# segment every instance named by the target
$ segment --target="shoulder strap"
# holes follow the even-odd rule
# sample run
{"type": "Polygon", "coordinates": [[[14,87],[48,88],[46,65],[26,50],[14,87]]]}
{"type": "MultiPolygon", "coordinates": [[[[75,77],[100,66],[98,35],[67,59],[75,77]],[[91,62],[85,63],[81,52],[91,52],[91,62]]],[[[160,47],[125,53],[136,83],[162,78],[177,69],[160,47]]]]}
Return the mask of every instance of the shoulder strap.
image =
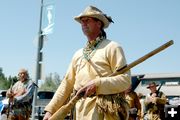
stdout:
{"type": "Polygon", "coordinates": [[[99,76],[102,77],[102,75],[97,69],[97,68],[91,60],[90,58],[87,62],[91,65],[99,76]]]}

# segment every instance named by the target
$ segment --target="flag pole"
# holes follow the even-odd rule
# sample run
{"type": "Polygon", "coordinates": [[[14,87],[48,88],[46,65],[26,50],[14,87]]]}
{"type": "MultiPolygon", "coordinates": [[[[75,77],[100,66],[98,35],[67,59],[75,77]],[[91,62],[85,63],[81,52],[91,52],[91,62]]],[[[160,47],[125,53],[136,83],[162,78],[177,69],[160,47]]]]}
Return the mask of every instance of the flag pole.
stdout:
{"type": "MultiPolygon", "coordinates": [[[[38,38],[37,53],[36,64],[36,68],[35,72],[36,70],[35,77],[35,82],[38,86],[38,81],[41,77],[41,73],[42,61],[42,51],[44,39],[44,35],[42,35],[42,23],[43,7],[43,0],[41,0],[40,14],[39,29],[38,38]]],[[[33,99],[32,110],[32,115],[31,113],[32,120],[35,120],[35,114],[36,110],[35,112],[36,109],[35,109],[37,102],[37,88],[36,86],[34,93],[33,99]]]]}

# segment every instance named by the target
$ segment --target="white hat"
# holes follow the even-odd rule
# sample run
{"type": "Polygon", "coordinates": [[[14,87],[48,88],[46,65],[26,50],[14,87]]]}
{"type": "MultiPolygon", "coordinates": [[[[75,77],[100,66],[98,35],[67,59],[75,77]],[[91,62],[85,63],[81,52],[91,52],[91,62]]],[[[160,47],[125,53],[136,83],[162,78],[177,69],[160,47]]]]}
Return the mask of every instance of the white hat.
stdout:
{"type": "Polygon", "coordinates": [[[148,86],[147,85],[148,90],[150,87],[157,86],[155,87],[160,86],[154,82],[150,82],[148,86]]]}
{"type": "Polygon", "coordinates": [[[102,11],[97,8],[93,6],[88,6],[80,15],[75,17],[74,19],[79,22],[81,21],[79,20],[83,17],[92,17],[98,19],[103,22],[104,25],[103,28],[107,28],[109,26],[110,22],[113,22],[110,16],[108,16],[102,12],[102,11]]]}

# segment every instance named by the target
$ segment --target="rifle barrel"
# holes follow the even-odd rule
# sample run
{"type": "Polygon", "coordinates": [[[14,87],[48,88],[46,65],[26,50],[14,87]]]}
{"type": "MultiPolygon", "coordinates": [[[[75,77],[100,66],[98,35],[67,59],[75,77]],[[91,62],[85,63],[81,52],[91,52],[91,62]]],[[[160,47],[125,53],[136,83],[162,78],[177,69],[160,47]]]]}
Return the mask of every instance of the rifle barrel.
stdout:
{"type": "Polygon", "coordinates": [[[113,72],[112,77],[114,75],[121,74],[129,70],[138,64],[142,63],[144,61],[156,54],[160,52],[170,46],[174,43],[173,40],[171,40],[166,43],[155,49],[147,54],[136,60],[128,65],[124,66],[123,68],[119,69],[114,73],[113,72]]]}

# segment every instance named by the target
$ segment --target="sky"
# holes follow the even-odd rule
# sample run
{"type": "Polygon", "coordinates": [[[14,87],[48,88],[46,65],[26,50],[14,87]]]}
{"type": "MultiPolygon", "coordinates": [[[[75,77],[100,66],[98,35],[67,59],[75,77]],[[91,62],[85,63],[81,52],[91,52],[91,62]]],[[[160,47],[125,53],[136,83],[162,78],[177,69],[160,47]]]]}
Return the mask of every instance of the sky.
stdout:
{"type": "MultiPolygon", "coordinates": [[[[72,57],[76,50],[83,47],[86,43],[87,39],[82,32],[80,24],[74,20],[74,17],[80,14],[87,6],[92,5],[97,7],[112,18],[114,22],[105,30],[107,34],[108,39],[118,42],[123,48],[126,58],[128,64],[134,61],[170,40],[174,40],[174,44],[161,52],[153,56],[142,63],[130,69],[132,74],[161,73],[180,73],[180,55],[178,54],[180,47],[180,0],[54,0],[54,20],[53,33],[48,35],[43,47],[43,75],[45,76],[51,73],[58,73],[61,78],[64,76],[68,67],[72,57]]],[[[32,78],[35,76],[37,49],[37,38],[39,30],[40,18],[40,12],[41,0],[1,0],[0,15],[0,65],[3,69],[3,73],[7,76],[13,76],[17,75],[20,68],[26,68],[29,72],[32,78]]]]}

